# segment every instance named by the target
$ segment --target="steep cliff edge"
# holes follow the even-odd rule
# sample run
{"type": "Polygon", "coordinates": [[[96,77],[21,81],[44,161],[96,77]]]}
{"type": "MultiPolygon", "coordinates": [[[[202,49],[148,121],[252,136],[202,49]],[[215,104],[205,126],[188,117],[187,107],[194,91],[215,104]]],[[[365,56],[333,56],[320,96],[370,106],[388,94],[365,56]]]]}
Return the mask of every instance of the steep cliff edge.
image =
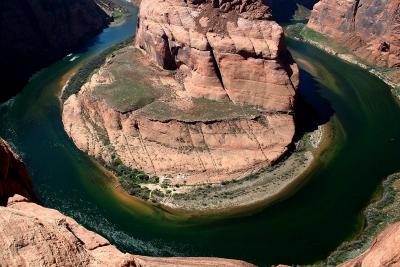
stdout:
{"type": "Polygon", "coordinates": [[[25,166],[17,154],[15,154],[9,146],[4,140],[0,138],[0,205],[6,205],[8,198],[13,196],[14,194],[18,194],[28,198],[33,201],[37,201],[37,198],[33,190],[32,183],[25,166]]]}
{"type": "Polygon", "coordinates": [[[163,266],[225,266],[230,267],[239,266],[248,267],[255,266],[242,261],[214,258],[161,258],[147,257],[123,253],[113,246],[104,238],[84,228],[71,218],[66,216],[55,210],[46,208],[32,202],[37,199],[32,188],[32,183],[29,177],[25,166],[16,154],[11,150],[6,142],[0,139],[0,253],[0,266],[122,266],[140,266],[144,267],[163,266]]]}
{"type": "Polygon", "coordinates": [[[16,195],[9,199],[7,207],[0,207],[0,257],[0,266],[7,266],[113,266],[117,267],[136,266],[146,267],[167,266],[203,266],[250,267],[255,266],[242,261],[214,258],[161,258],[147,257],[123,253],[113,246],[105,239],[99,235],[84,228],[71,218],[66,216],[55,210],[46,208],[30,202],[22,196],[16,195]]]}
{"type": "Polygon", "coordinates": [[[12,96],[21,90],[31,75],[36,71],[69,53],[80,44],[94,36],[107,26],[111,19],[93,0],[73,0],[69,1],[61,0],[43,0],[39,1],[31,0],[22,0],[18,1],[10,0],[4,0],[0,2],[0,48],[2,52],[2,56],[0,59],[0,66],[2,70],[2,90],[0,90],[0,102],[5,100],[12,96]]]}
{"type": "Polygon", "coordinates": [[[341,0],[337,1],[323,0],[314,6],[310,19],[307,26],[311,29],[328,36],[350,50],[356,55],[372,64],[388,68],[400,67],[400,1],[396,0],[381,1],[379,0],[363,0],[353,1],[341,0]]]}

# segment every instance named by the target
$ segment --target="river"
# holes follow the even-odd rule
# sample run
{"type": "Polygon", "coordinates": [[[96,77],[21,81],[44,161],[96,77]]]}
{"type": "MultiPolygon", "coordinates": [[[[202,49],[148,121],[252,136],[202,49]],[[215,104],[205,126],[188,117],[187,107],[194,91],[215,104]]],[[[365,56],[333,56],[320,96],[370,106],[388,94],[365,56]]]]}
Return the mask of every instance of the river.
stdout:
{"type": "Polygon", "coordinates": [[[45,206],[57,209],[74,218],[80,223],[104,236],[121,249],[133,253],[160,256],[214,256],[240,259],[264,266],[279,263],[310,263],[324,258],[342,242],[358,233],[363,225],[362,211],[368,203],[384,178],[400,169],[400,122],[400,108],[387,86],[381,81],[360,68],[346,63],[307,44],[288,39],[288,46],[302,69],[301,96],[318,111],[320,121],[327,120],[334,133],[332,144],[316,161],[315,167],[309,172],[307,184],[291,197],[257,213],[239,217],[214,221],[192,219],[175,221],[170,215],[131,199],[121,197],[110,187],[109,178],[99,166],[77,149],[63,130],[58,94],[69,75],[91,57],[108,47],[134,34],[137,10],[133,9],[134,14],[124,24],[108,28],[74,55],[75,61],[68,57],[37,73],[21,93],[0,107],[0,135],[12,144],[27,164],[36,189],[45,206]]]}

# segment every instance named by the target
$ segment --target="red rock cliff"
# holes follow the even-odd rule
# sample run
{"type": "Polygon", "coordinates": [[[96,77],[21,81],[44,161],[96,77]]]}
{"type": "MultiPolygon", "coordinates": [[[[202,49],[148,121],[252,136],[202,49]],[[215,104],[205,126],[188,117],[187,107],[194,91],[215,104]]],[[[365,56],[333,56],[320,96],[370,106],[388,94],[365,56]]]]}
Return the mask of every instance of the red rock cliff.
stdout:
{"type": "Polygon", "coordinates": [[[400,67],[400,0],[389,0],[385,1],[377,0],[359,0],[355,1],[343,0],[338,0],[334,1],[328,0],[322,0],[315,5],[307,27],[324,34],[332,38],[351,50],[358,56],[373,64],[385,67],[400,67]]]}
{"type": "Polygon", "coordinates": [[[298,82],[298,69],[286,49],[283,38],[283,30],[277,23],[271,20],[272,16],[269,9],[261,0],[243,1],[193,1],[174,0],[162,1],[142,0],[140,8],[139,23],[136,44],[143,49],[162,67],[168,69],[177,69],[182,75],[185,88],[194,97],[204,97],[215,100],[229,99],[236,103],[258,105],[269,111],[282,112],[293,112],[293,102],[298,82]]]}
{"type": "Polygon", "coordinates": [[[7,199],[15,194],[23,195],[33,201],[37,200],[36,196],[32,188],[32,183],[24,164],[18,156],[13,152],[9,146],[4,140],[0,138],[0,205],[5,205],[7,199]]]}

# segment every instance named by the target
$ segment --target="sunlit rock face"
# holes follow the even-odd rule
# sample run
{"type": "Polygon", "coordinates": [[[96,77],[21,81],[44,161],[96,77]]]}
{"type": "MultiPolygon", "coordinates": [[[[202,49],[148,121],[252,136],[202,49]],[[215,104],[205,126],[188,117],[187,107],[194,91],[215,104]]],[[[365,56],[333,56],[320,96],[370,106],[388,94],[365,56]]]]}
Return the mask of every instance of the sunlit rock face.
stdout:
{"type": "Polygon", "coordinates": [[[398,0],[390,0],[386,1],[376,0],[361,0],[357,1],[339,0],[337,1],[323,0],[314,6],[308,27],[314,30],[330,37],[355,53],[356,55],[370,63],[383,67],[400,67],[400,4],[398,0]]]}

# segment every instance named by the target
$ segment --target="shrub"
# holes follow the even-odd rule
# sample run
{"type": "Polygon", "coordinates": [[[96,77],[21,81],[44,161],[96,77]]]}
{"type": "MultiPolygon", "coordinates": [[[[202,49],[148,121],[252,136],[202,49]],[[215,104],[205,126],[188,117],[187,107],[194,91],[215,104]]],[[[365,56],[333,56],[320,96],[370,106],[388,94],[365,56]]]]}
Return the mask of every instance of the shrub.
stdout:
{"type": "Polygon", "coordinates": [[[133,37],[129,37],[129,38],[119,43],[118,43],[103,51],[99,54],[91,59],[88,63],[83,66],[77,71],[75,75],[72,76],[67,85],[64,89],[61,98],[62,102],[65,102],[70,96],[79,92],[84,84],[86,83],[96,69],[100,68],[105,62],[108,56],[113,52],[127,46],[133,42],[133,37]]]}

